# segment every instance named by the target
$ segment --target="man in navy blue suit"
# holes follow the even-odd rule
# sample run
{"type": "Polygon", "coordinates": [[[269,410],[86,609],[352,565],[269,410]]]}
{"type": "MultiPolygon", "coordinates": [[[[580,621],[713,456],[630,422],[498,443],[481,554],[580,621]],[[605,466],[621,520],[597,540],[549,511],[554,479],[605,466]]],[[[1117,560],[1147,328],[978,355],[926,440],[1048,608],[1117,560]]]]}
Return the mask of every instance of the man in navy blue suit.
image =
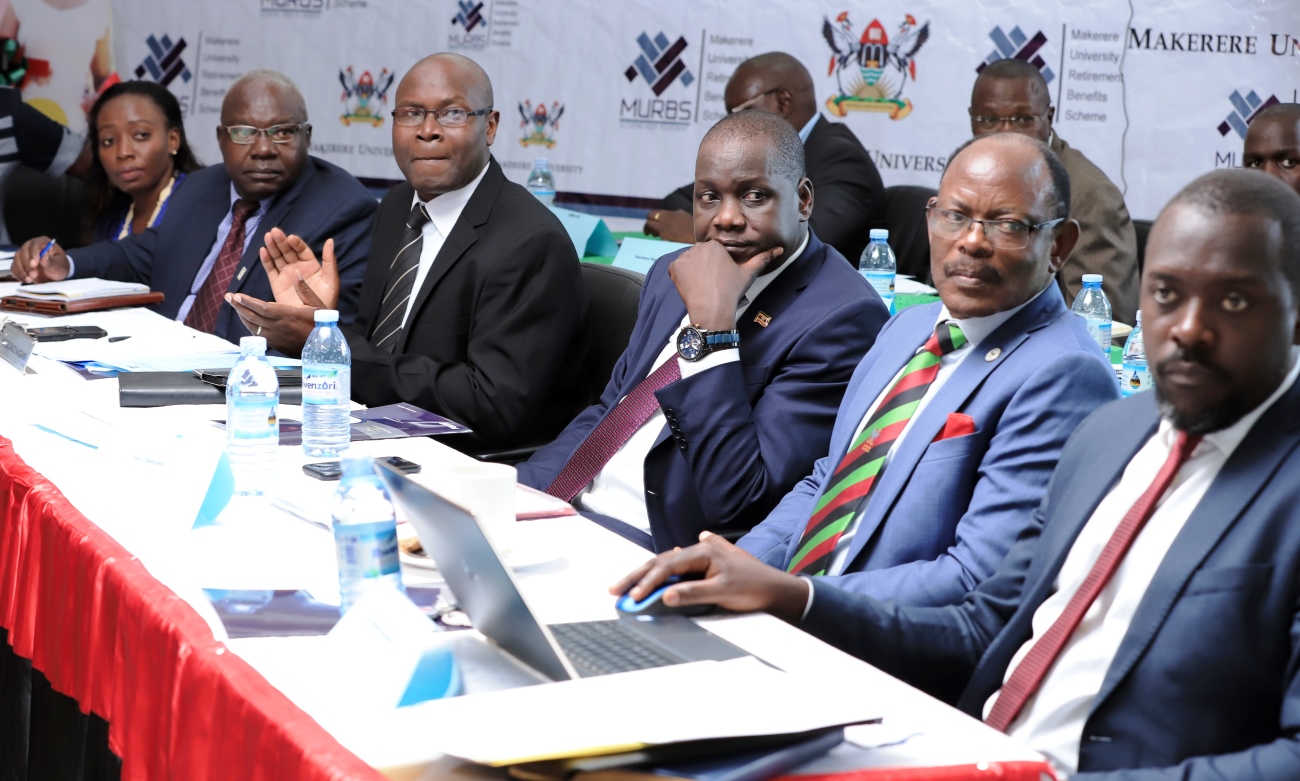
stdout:
{"type": "Polygon", "coordinates": [[[914,605],[951,605],[993,573],[1029,523],[1067,438],[1090,412],[1120,395],[1114,373],[1082,323],[1051,290],[1055,274],[1079,235],[1069,218],[1069,182],[1060,163],[1044,143],[1009,133],[972,142],[955,152],[928,209],[933,277],[942,302],[909,308],[892,320],[856,371],[839,409],[829,451],[763,522],[738,542],[739,546],[775,568],[810,576],[825,576],[844,589],[914,605]],[[940,333],[958,338],[937,355],[927,350],[940,333]]]}
{"type": "Polygon", "coordinates": [[[26,282],[92,277],[142,283],[164,293],[165,301],[152,307],[161,314],[235,342],[249,333],[224,297],[229,291],[266,299],[273,297],[272,285],[259,259],[260,236],[274,227],[299,235],[319,253],[325,240],[332,237],[341,279],[339,309],[344,322],[350,322],[357,312],[360,285],[369,248],[369,226],[377,204],[355,178],[337,166],[308,155],[311,131],[304,99],[290,79],[274,71],[252,71],[234,83],[223,100],[221,122],[216,131],[224,163],[195,172],[169,203],[167,217],[160,225],[120,241],[107,241],[74,251],[71,258],[57,245],[40,257],[49,240],[46,236],[28,241],[15,257],[15,276],[26,282]]]}
{"type": "Polygon", "coordinates": [[[1156,389],[1104,407],[1085,421],[1067,446],[1034,522],[994,576],[954,607],[918,608],[892,604],[789,576],[713,540],[654,560],[620,584],[640,597],[671,573],[706,571],[708,580],[670,587],[666,604],[716,603],[735,609],[769,611],[960,708],[1045,754],[1065,774],[1077,779],[1186,780],[1300,779],[1300,480],[1300,362],[1300,197],[1281,182],[1254,171],[1220,170],[1201,177],[1175,196],[1152,228],[1141,291],[1145,343],[1156,389]]]}
{"type": "Polygon", "coordinates": [[[704,530],[743,531],[765,516],[826,447],[837,404],[854,366],[871,345],[889,314],[880,299],[837,251],[819,241],[807,225],[814,208],[814,190],[804,174],[804,148],[790,123],[775,115],[751,110],[725,117],[706,134],[698,152],[694,193],[695,245],[657,260],[643,286],[637,324],[599,402],[579,414],[556,439],[519,467],[519,481],[573,502],[587,516],[648,548],[663,550],[692,542],[704,530]]]}

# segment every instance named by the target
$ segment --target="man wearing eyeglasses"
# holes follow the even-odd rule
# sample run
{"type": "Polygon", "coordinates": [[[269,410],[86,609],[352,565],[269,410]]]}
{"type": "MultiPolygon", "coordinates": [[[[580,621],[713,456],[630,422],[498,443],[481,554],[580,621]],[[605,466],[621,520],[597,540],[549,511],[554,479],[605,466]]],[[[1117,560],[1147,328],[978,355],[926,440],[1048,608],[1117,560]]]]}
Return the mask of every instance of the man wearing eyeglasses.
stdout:
{"type": "Polygon", "coordinates": [[[985,66],[974,84],[969,111],[974,137],[1004,132],[1019,133],[1048,143],[1068,172],[1071,188],[1071,217],[1080,225],[1080,236],[1073,252],[1057,273],[1058,283],[1067,304],[1071,304],[1081,289],[1083,274],[1094,273],[1103,275],[1103,288],[1112,306],[1114,320],[1130,324],[1135,322],[1139,281],[1136,234],[1121,192],[1099,168],[1055,133],[1052,124],[1054,113],[1045,79],[1036,67],[1022,60],[1004,59],[985,66]]]}
{"type": "MultiPolygon", "coordinates": [[[[399,82],[395,95],[392,132],[394,158],[406,181],[386,194],[374,219],[371,253],[356,323],[342,327],[352,351],[352,398],[370,406],[407,402],[468,425],[475,434],[448,439],[448,444],[481,454],[548,442],[587,401],[583,391],[587,294],[574,245],[557,217],[520,185],[509,182],[490,152],[499,122],[489,76],[474,61],[452,52],[421,59],[399,82]]],[[[269,345],[293,356],[301,353],[317,308],[333,308],[335,262],[329,243],[320,256],[291,232],[275,230],[268,234],[262,260],[278,292],[273,302],[242,294],[227,297],[248,326],[266,335],[269,345]]]]}
{"type": "Polygon", "coordinates": [[[93,277],[143,283],[164,294],[164,301],[152,307],[162,315],[235,342],[250,332],[223,299],[229,292],[270,299],[275,293],[259,259],[260,236],[275,226],[297,235],[319,251],[327,238],[333,238],[339,281],[338,307],[344,323],[354,319],[370,241],[367,229],[377,204],[355,178],[337,166],[308,155],[311,129],[303,96],[290,79],[274,71],[251,71],[232,84],[222,104],[221,124],[215,129],[224,162],[194,173],[169,202],[167,219],[158,226],[120,241],[102,242],[67,254],[56,244],[41,256],[50,239],[43,237],[27,242],[15,257],[15,276],[27,282],[93,277]]]}
{"type": "Polygon", "coordinates": [[[837,414],[829,452],[764,520],[738,542],[739,547],[774,568],[798,576],[824,578],[846,590],[909,605],[954,604],[995,570],[1018,537],[1029,527],[1065,441],[1085,416],[1120,394],[1113,372],[1054,288],[1054,274],[1069,255],[1078,237],[1078,225],[1070,218],[1071,188],[1061,163],[1043,142],[1016,135],[1000,135],[971,141],[954,153],[927,211],[933,277],[942,301],[906,309],[890,321],[856,370],[837,414]]]}

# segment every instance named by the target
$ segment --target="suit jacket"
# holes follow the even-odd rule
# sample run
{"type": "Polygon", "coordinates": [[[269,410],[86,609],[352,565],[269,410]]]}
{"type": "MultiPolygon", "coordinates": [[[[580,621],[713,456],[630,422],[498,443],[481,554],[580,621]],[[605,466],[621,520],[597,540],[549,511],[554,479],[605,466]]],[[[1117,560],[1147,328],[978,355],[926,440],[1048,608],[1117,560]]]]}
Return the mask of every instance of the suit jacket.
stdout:
{"type": "MultiPolygon", "coordinates": [[[[667,420],[645,462],[646,498],[655,551],[694,543],[702,530],[745,530],[764,517],[825,449],[836,406],[855,365],[871,345],[889,314],[878,296],[834,249],[810,235],[805,251],[752,302],[740,322],[740,361],[723,364],[669,385],[656,393],[667,420]],[[760,310],[772,318],[766,328],[754,320],[760,310]]],[[[544,490],[603,417],[653,369],[655,361],[688,312],[667,271],[679,251],[657,260],[643,286],[637,322],[629,343],[598,403],[587,408],[552,442],[519,467],[519,481],[544,490]]],[[[643,532],[624,535],[650,547],[643,532]]]]}
{"type": "MultiPolygon", "coordinates": [[[[218,227],[231,208],[231,181],[223,165],[217,163],[187,176],[185,186],[175,191],[167,207],[167,218],[159,225],[119,241],[105,241],[71,252],[77,277],[95,277],[148,284],[153,290],[164,292],[165,301],[150,307],[165,317],[175,318],[216,239],[218,227]]],[[[368,227],[376,202],[352,175],[331,163],[311,157],[294,186],[276,196],[258,227],[258,235],[250,239],[228,288],[230,293],[243,293],[269,302],[274,296],[259,257],[263,234],[277,226],[287,233],[299,235],[320,258],[325,239],[333,238],[340,277],[339,311],[342,322],[350,322],[356,315],[360,284],[369,247],[368,227]]],[[[249,333],[231,307],[222,302],[216,321],[215,334],[236,343],[249,333]]]]}
{"type": "MultiPolygon", "coordinates": [[[[825,578],[842,588],[906,604],[939,605],[955,603],[995,570],[1032,519],[1065,442],[1082,420],[1102,404],[1120,397],[1114,373],[1090,339],[1081,319],[1072,314],[1053,290],[1033,300],[973,349],[931,399],[892,454],[851,542],[846,574],[825,578]],[[963,413],[974,420],[976,433],[935,441],[951,413],[963,413]]],[[[829,452],[761,524],[739,541],[740,546],[771,565],[784,569],[793,558],[813,509],[871,405],[932,333],[941,303],[909,308],[889,322],[875,346],[859,366],[840,407],[829,452]]]]}
{"type": "Polygon", "coordinates": [[[1103,274],[1103,288],[1112,307],[1114,319],[1133,325],[1138,304],[1139,284],[1136,232],[1120,191],[1101,170],[1076,149],[1054,134],[1050,146],[1061,160],[1069,176],[1071,192],[1070,216],[1080,223],[1080,239],[1058,273],[1058,283],[1068,304],[1072,304],[1082,287],[1082,275],[1086,273],[1103,274]]]}
{"type": "MultiPolygon", "coordinates": [[[[1198,781],[1300,778],[1300,529],[1295,517],[1300,501],[1300,385],[1294,386],[1263,414],[1224,466],[1166,553],[1111,664],[1083,728],[1077,778],[1198,781]]],[[[1143,393],[1102,408],[1082,424],[1066,448],[1035,522],[998,570],[959,606],[919,609],[881,603],[819,584],[804,628],[978,717],[986,700],[999,688],[1014,654],[1032,635],[1032,615],[1050,594],[1067,554],[1088,518],[1159,424],[1154,394],[1143,393]]]]}
{"type": "MultiPolygon", "coordinates": [[[[811,227],[821,240],[837,249],[856,269],[861,254],[869,240],[869,227],[884,205],[884,189],[879,172],[861,142],[846,125],[829,121],[823,116],[816,122],[805,144],[805,170],[814,187],[814,204],[811,227]]],[[[673,192],[661,202],[661,208],[682,210],[690,213],[693,209],[693,182],[673,192]]]]}
{"type": "Polygon", "coordinates": [[[392,355],[370,344],[391,265],[401,244],[415,192],[407,183],[395,186],[384,198],[375,217],[370,265],[362,286],[360,310],[355,323],[343,328],[352,351],[352,398],[371,406],[405,401],[462,423],[476,433],[447,438],[448,445],[472,451],[516,447],[550,440],[585,402],[581,388],[588,300],[574,246],[557,217],[521,186],[508,181],[495,159],[467,203],[418,290],[405,328],[392,355]]]}

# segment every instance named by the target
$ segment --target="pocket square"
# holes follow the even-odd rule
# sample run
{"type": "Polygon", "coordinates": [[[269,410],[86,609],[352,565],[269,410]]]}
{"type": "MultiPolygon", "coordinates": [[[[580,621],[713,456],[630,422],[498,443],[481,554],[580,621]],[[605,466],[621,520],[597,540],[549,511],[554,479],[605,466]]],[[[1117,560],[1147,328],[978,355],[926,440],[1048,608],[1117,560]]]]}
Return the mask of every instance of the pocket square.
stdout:
{"type": "Polygon", "coordinates": [[[937,442],[943,440],[970,435],[976,433],[975,421],[970,416],[960,413],[949,413],[944,426],[933,441],[937,442]]]}

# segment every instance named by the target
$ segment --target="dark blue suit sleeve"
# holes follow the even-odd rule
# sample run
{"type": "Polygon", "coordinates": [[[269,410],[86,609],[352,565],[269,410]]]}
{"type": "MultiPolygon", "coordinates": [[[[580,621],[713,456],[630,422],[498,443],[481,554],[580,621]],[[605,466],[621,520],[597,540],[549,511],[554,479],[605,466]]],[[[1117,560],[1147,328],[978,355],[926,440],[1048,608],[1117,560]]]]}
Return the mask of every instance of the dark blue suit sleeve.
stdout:
{"type": "Polygon", "coordinates": [[[159,241],[158,227],[151,227],[140,233],[132,235],[118,241],[101,241],[89,246],[69,251],[68,255],[73,261],[74,278],[98,278],[124,282],[151,284],[155,252],[159,241]]]}
{"type": "Polygon", "coordinates": [[[379,203],[375,199],[367,195],[363,197],[350,198],[321,222],[322,228],[318,233],[317,246],[311,247],[319,259],[326,238],[334,238],[334,248],[340,279],[338,309],[341,323],[350,324],[355,320],[359,307],[361,285],[366,271],[370,248],[373,217],[379,203]]]}

